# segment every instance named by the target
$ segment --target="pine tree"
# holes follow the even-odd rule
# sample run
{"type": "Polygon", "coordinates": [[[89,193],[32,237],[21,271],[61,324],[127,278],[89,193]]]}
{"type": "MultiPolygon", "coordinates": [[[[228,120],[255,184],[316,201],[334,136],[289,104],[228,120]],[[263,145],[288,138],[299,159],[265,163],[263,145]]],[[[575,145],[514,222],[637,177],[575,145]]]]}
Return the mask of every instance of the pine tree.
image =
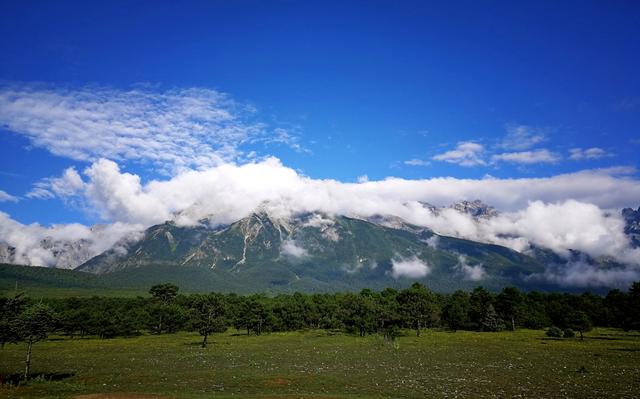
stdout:
{"type": "Polygon", "coordinates": [[[192,324],[204,338],[200,347],[206,348],[208,341],[208,337],[211,333],[218,332],[224,332],[227,328],[227,323],[225,319],[225,305],[223,296],[214,294],[202,295],[197,296],[192,306],[192,324]]]}
{"type": "Polygon", "coordinates": [[[0,345],[3,350],[6,343],[14,343],[20,340],[19,332],[17,328],[19,316],[24,309],[27,303],[27,299],[23,293],[15,293],[12,297],[4,298],[5,297],[0,298],[0,345]]]}
{"type": "Polygon", "coordinates": [[[151,311],[155,313],[158,320],[156,331],[161,335],[168,318],[171,317],[172,310],[174,314],[176,309],[170,309],[170,304],[172,304],[176,297],[179,289],[176,285],[169,283],[161,284],[155,285],[150,288],[149,292],[153,297],[157,304],[151,311]]]}
{"type": "Polygon", "coordinates": [[[397,298],[401,310],[405,319],[416,331],[416,336],[420,337],[422,327],[428,327],[439,321],[440,313],[441,310],[432,292],[422,285],[418,283],[414,283],[411,287],[401,291],[397,298]]]}
{"type": "Polygon", "coordinates": [[[494,332],[503,330],[503,322],[499,317],[493,305],[489,304],[487,308],[483,318],[481,322],[483,331],[489,331],[494,332]]]}

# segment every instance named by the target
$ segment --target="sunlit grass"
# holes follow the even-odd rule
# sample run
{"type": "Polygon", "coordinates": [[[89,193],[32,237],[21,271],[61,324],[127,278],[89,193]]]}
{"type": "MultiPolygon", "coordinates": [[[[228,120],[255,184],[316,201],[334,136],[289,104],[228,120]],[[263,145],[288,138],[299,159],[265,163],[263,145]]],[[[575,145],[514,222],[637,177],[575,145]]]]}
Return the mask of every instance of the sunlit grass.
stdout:
{"type": "MultiPolygon", "coordinates": [[[[147,393],[179,398],[232,397],[361,397],[366,398],[401,397],[577,397],[634,397],[640,390],[640,335],[613,330],[598,329],[588,334],[585,340],[549,340],[542,331],[522,330],[515,332],[492,333],[425,331],[419,339],[409,332],[394,343],[388,343],[378,336],[358,337],[321,331],[275,333],[259,336],[235,335],[235,331],[213,336],[207,349],[200,349],[200,335],[190,333],[105,340],[89,339],[56,339],[37,344],[34,350],[33,373],[67,373],[73,376],[56,381],[32,381],[26,387],[3,387],[0,396],[10,398],[61,398],[90,393],[147,393]]],[[[0,373],[4,376],[22,371],[24,345],[8,345],[0,354],[0,373]]]]}

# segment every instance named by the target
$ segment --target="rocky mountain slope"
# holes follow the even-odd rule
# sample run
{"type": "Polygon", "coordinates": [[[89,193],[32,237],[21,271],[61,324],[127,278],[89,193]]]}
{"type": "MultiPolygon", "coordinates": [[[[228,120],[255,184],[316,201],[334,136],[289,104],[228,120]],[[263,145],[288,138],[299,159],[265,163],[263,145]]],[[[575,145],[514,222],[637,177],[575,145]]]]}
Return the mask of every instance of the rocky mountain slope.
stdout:
{"type": "MultiPolygon", "coordinates": [[[[560,272],[568,265],[589,265],[604,269],[625,269],[610,258],[592,258],[578,251],[571,251],[569,259],[548,249],[533,246],[522,254],[500,246],[438,235],[429,229],[411,224],[397,216],[377,215],[364,219],[318,213],[310,213],[282,219],[268,213],[266,207],[230,225],[213,227],[207,219],[194,226],[181,226],[171,221],[151,227],[142,233],[130,234],[106,251],[96,255],[95,246],[89,239],[73,241],[43,237],[36,249],[51,260],[50,265],[59,268],[75,267],[79,270],[100,275],[122,276],[122,281],[129,279],[161,281],[165,278],[187,282],[196,278],[204,288],[224,282],[223,287],[235,287],[239,290],[294,290],[329,290],[339,286],[344,288],[402,286],[412,281],[421,281],[433,287],[446,290],[481,285],[497,287],[508,284],[530,287],[544,280],[541,276],[550,270],[560,272]]],[[[425,203],[421,205],[436,215],[450,209],[481,221],[500,216],[493,207],[476,200],[462,202],[446,207],[438,207],[425,203]]],[[[628,208],[621,211],[626,223],[625,231],[634,246],[640,246],[640,211],[628,208]]],[[[0,262],[24,264],[15,248],[0,242],[0,262]]]]}
{"type": "Polygon", "coordinates": [[[632,244],[636,247],[640,247],[640,207],[636,210],[630,208],[626,208],[622,210],[622,215],[626,222],[625,229],[625,233],[631,238],[632,244]]]}
{"type": "Polygon", "coordinates": [[[544,266],[534,259],[504,247],[437,235],[428,229],[410,225],[400,219],[380,216],[370,221],[346,217],[312,213],[301,215],[288,219],[277,218],[264,211],[259,211],[230,225],[211,228],[205,223],[191,227],[177,226],[173,221],[149,228],[141,240],[116,250],[107,251],[81,265],[77,270],[101,274],[118,273],[134,270],[139,274],[143,269],[152,274],[161,266],[164,273],[172,270],[176,273],[194,269],[204,270],[232,284],[244,284],[261,289],[287,290],[291,289],[330,290],[339,288],[402,286],[412,281],[421,281],[434,288],[446,290],[479,285],[500,286],[507,284],[523,284],[528,275],[542,272],[544,266]]]}

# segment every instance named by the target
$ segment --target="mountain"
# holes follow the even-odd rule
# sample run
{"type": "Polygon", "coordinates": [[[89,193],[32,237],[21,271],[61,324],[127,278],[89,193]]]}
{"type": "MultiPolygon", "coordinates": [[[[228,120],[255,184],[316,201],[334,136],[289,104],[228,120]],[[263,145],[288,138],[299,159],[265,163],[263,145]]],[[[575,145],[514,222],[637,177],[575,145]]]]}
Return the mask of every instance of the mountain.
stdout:
{"type": "Polygon", "coordinates": [[[473,201],[462,201],[458,203],[452,205],[449,207],[458,211],[458,212],[467,214],[475,218],[490,218],[498,216],[498,211],[494,207],[490,206],[479,200],[475,200],[473,201]]]}
{"type": "MultiPolygon", "coordinates": [[[[510,284],[530,289],[554,289],[543,278],[545,269],[560,272],[568,266],[582,265],[595,266],[603,270],[625,270],[624,266],[607,257],[594,258],[577,251],[561,256],[551,250],[533,246],[522,254],[503,247],[438,235],[426,227],[416,226],[396,216],[376,215],[365,219],[315,213],[302,214],[287,218],[277,217],[262,209],[230,225],[212,226],[207,218],[192,226],[183,226],[171,221],[151,227],[141,233],[129,234],[106,251],[96,255],[94,243],[89,240],[72,241],[47,237],[41,239],[36,250],[46,254],[54,266],[60,268],[79,265],[76,270],[97,275],[110,287],[140,289],[156,283],[174,281],[186,290],[197,291],[213,290],[246,292],[261,291],[316,291],[355,290],[365,287],[401,287],[417,280],[433,288],[444,291],[481,285],[497,288],[510,284]]],[[[436,214],[448,208],[480,220],[492,218],[499,215],[494,208],[476,200],[462,202],[446,207],[421,204],[436,214]]],[[[636,247],[640,242],[640,211],[628,208],[621,211],[626,223],[625,231],[636,247]]],[[[23,263],[15,247],[0,242],[0,263],[23,263]]]]}
{"type": "Polygon", "coordinates": [[[21,289],[25,287],[34,288],[50,288],[65,289],[69,288],[80,289],[103,289],[107,287],[104,280],[98,276],[87,273],[81,273],[71,270],[42,267],[5,264],[0,262],[0,291],[11,291],[16,288],[21,289]]]}
{"type": "Polygon", "coordinates": [[[153,226],[146,230],[140,240],[132,240],[128,237],[119,242],[112,248],[90,259],[76,268],[76,270],[87,271],[100,274],[107,273],[148,264],[161,265],[173,265],[195,247],[201,244],[207,235],[216,231],[204,225],[200,225],[193,227],[179,227],[172,221],[168,221],[163,224],[153,226]]]}
{"type": "Polygon", "coordinates": [[[477,199],[473,201],[461,201],[445,207],[439,207],[426,202],[420,202],[423,208],[429,210],[432,214],[437,215],[446,209],[453,209],[460,213],[466,214],[476,219],[482,218],[483,219],[489,219],[499,215],[499,212],[493,207],[477,199]]]}
{"type": "Polygon", "coordinates": [[[640,247],[640,207],[636,210],[630,208],[626,208],[622,210],[622,215],[625,221],[625,233],[629,236],[633,246],[636,247],[640,247]]]}
{"type": "Polygon", "coordinates": [[[265,211],[258,211],[228,226],[211,227],[205,222],[195,226],[180,226],[170,222],[150,227],[139,241],[120,245],[95,257],[80,266],[77,270],[106,275],[128,275],[137,279],[162,274],[169,280],[197,272],[201,283],[208,280],[212,285],[243,291],[291,291],[295,290],[316,291],[351,290],[365,288],[403,287],[414,281],[420,281],[434,289],[444,291],[481,285],[498,288],[508,284],[524,285],[527,276],[543,272],[544,266],[539,261],[504,247],[438,235],[428,229],[412,225],[397,218],[380,216],[369,220],[315,213],[302,214],[291,218],[277,218],[265,211]]]}
{"type": "Polygon", "coordinates": [[[6,243],[2,242],[0,242],[0,263],[9,264],[13,263],[17,263],[16,260],[16,248],[6,243]]]}

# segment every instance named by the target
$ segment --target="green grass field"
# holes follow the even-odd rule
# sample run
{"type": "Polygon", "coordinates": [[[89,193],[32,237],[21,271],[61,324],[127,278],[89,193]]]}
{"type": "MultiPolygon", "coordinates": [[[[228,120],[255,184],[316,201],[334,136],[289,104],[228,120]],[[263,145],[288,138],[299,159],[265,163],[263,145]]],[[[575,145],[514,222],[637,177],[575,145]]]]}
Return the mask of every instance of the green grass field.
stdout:
{"type": "MultiPolygon", "coordinates": [[[[190,333],[105,340],[56,338],[35,345],[33,359],[33,373],[56,373],[54,381],[34,380],[23,386],[1,386],[0,398],[149,398],[153,396],[183,398],[266,398],[270,397],[305,398],[395,398],[399,397],[472,398],[522,397],[535,398],[631,398],[640,396],[640,334],[599,329],[590,332],[582,342],[577,339],[548,339],[543,331],[521,330],[515,332],[493,333],[426,331],[418,338],[408,333],[393,343],[387,343],[380,336],[356,337],[339,333],[334,335],[324,331],[273,333],[260,336],[234,335],[235,331],[212,336],[210,347],[201,350],[199,335],[190,333]]],[[[0,353],[0,373],[5,376],[22,371],[25,345],[7,345],[0,353]]]]}

